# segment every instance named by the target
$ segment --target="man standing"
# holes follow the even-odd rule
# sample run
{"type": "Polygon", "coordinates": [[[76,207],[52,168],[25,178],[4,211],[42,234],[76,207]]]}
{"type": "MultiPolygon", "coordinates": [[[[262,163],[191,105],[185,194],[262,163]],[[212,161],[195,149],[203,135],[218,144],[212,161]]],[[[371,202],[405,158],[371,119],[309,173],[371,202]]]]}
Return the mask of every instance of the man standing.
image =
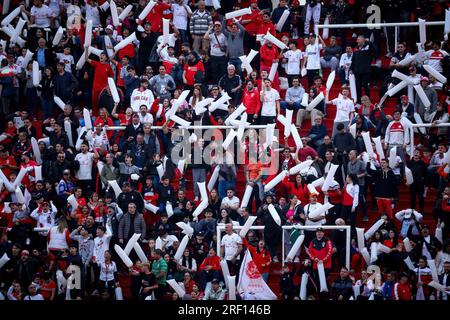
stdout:
{"type": "Polygon", "coordinates": [[[357,103],[361,103],[362,87],[364,87],[366,95],[370,98],[370,90],[369,86],[370,80],[371,63],[374,55],[374,51],[372,43],[366,40],[362,34],[357,37],[357,45],[354,51],[352,59],[352,63],[350,67],[350,71],[354,74],[357,94],[357,103]]]}
{"type": "Polygon", "coordinates": [[[190,33],[193,39],[193,47],[192,45],[194,51],[198,52],[201,50],[209,51],[209,42],[203,37],[208,30],[210,25],[212,25],[212,18],[210,14],[205,9],[205,1],[201,0],[197,3],[198,9],[194,11],[191,17],[189,24],[190,33]]]}
{"type": "Polygon", "coordinates": [[[118,232],[119,243],[122,244],[127,243],[130,238],[136,233],[141,235],[140,239],[143,240],[146,236],[146,225],[142,214],[137,212],[136,208],[136,204],[132,203],[128,203],[128,212],[124,214],[119,223],[119,227],[118,232]]]}
{"type": "Polygon", "coordinates": [[[92,191],[94,187],[93,182],[92,171],[94,160],[98,160],[99,156],[95,148],[94,147],[93,152],[89,152],[89,147],[87,142],[83,142],[80,149],[81,153],[77,154],[75,158],[75,164],[78,168],[76,173],[76,177],[78,180],[78,185],[85,191],[92,191]]]}
{"type": "Polygon", "coordinates": [[[243,249],[241,237],[233,231],[233,224],[229,223],[225,227],[225,231],[226,233],[223,237],[221,241],[221,258],[226,260],[231,275],[235,275],[238,269],[237,263],[240,258],[240,255],[243,249]]]}
{"type": "Polygon", "coordinates": [[[241,79],[236,73],[236,68],[233,64],[229,64],[227,68],[227,74],[221,77],[218,84],[219,84],[220,89],[226,91],[231,98],[232,104],[236,107],[241,99],[240,100],[241,95],[240,92],[242,85],[241,79]]]}
{"type": "Polygon", "coordinates": [[[204,36],[204,38],[210,42],[211,49],[210,54],[211,69],[211,73],[214,77],[214,83],[218,83],[221,76],[225,73],[227,61],[226,55],[227,51],[227,40],[226,36],[222,32],[222,25],[220,21],[215,21],[213,26],[210,26],[208,30],[204,36]],[[211,33],[212,29],[214,31],[211,33]]]}
{"type": "Polygon", "coordinates": [[[390,154],[390,150],[394,147],[397,148],[397,153],[401,158],[403,162],[405,161],[404,152],[409,141],[409,133],[407,129],[401,121],[401,116],[399,111],[394,111],[393,116],[394,121],[391,121],[387,127],[384,140],[385,146],[388,155],[390,154]]]}
{"type": "Polygon", "coordinates": [[[147,108],[147,110],[150,110],[152,103],[153,105],[154,97],[152,91],[148,88],[149,82],[145,79],[141,79],[140,83],[140,87],[136,89],[134,89],[131,96],[130,105],[134,112],[138,113],[140,109],[140,106],[145,105],[147,108]]]}
{"type": "Polygon", "coordinates": [[[332,266],[332,262],[333,246],[331,240],[324,236],[323,228],[320,227],[316,229],[316,237],[310,242],[309,247],[309,256],[313,264],[313,276],[315,279],[315,283],[320,283],[320,278],[318,270],[318,264],[323,263],[325,274],[325,278],[327,278],[331,270],[332,266]]]}
{"type": "MultiPolygon", "coordinates": [[[[171,99],[172,95],[171,91],[175,90],[176,86],[175,82],[171,75],[167,74],[165,66],[161,65],[159,68],[159,74],[152,77],[149,81],[150,87],[155,93],[160,102],[166,99],[171,99]]],[[[153,102],[151,100],[150,107],[153,102]]],[[[149,110],[149,108],[146,109],[149,110]]]]}
{"type": "Polygon", "coordinates": [[[272,88],[272,81],[269,79],[265,79],[263,89],[260,93],[260,99],[262,103],[261,115],[260,124],[264,124],[263,125],[271,123],[275,123],[276,118],[280,111],[280,96],[278,91],[272,88]]]}
{"type": "Polygon", "coordinates": [[[342,89],[342,95],[330,101],[328,99],[329,92],[327,92],[325,102],[326,104],[330,103],[336,106],[336,113],[333,126],[332,139],[336,135],[337,131],[338,124],[342,123],[347,128],[352,121],[354,116],[354,112],[355,110],[353,101],[348,97],[349,91],[348,87],[344,86],[342,89]]]}
{"type": "Polygon", "coordinates": [[[156,249],[154,258],[152,265],[152,272],[156,278],[157,284],[158,282],[158,287],[155,291],[155,296],[156,300],[162,300],[166,287],[166,283],[168,267],[167,262],[162,258],[163,253],[160,249],[156,249]]]}
{"type": "MultiPolygon", "coordinates": [[[[392,201],[395,195],[396,179],[393,171],[389,168],[388,163],[386,159],[381,159],[380,163],[380,167],[376,168],[376,170],[371,169],[371,163],[367,163],[367,171],[372,178],[374,186],[374,197],[376,198],[377,202],[378,209],[380,214],[386,213],[393,220],[393,214],[392,201]]],[[[371,159],[372,163],[377,167],[377,161],[371,159]]]]}
{"type": "Polygon", "coordinates": [[[253,81],[253,80],[246,80],[246,85],[243,96],[242,102],[246,108],[246,111],[248,115],[248,122],[254,124],[257,119],[261,109],[261,102],[259,93],[253,81]]]}
{"type": "Polygon", "coordinates": [[[304,68],[305,61],[303,58],[303,52],[297,48],[297,43],[293,41],[289,43],[289,50],[283,53],[283,62],[286,63],[284,68],[285,68],[288,80],[289,86],[293,86],[293,79],[300,75],[301,68],[304,68]]]}

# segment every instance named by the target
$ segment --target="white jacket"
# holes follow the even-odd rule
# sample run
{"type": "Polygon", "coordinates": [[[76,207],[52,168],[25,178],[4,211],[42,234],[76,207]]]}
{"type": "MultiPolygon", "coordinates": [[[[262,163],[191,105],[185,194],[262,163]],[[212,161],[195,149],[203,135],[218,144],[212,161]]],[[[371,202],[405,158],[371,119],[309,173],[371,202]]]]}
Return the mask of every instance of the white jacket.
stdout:
{"type": "Polygon", "coordinates": [[[154,96],[151,90],[147,89],[144,91],[140,91],[139,88],[138,88],[133,90],[130,101],[130,105],[134,113],[135,112],[139,112],[139,109],[141,105],[146,105],[149,111],[151,106],[154,101],[154,96]]]}
{"type": "MultiPolygon", "coordinates": [[[[52,205],[52,209],[47,212],[39,212],[39,207],[32,211],[30,215],[30,217],[37,221],[37,227],[40,228],[47,228],[49,229],[55,226],[55,218],[57,211],[53,204],[52,205]]],[[[44,231],[38,233],[42,236],[46,236],[48,232],[44,231]]]]}

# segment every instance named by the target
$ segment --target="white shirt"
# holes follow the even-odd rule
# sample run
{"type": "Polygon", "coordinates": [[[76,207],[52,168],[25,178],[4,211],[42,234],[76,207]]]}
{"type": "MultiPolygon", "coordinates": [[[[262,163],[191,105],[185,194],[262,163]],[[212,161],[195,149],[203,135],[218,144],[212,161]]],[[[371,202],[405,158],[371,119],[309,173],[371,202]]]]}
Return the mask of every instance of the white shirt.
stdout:
{"type": "Polygon", "coordinates": [[[111,235],[105,233],[102,237],[96,237],[94,240],[93,257],[93,261],[99,264],[103,262],[104,262],[104,253],[109,249],[109,245],[111,237],[111,235]]]}
{"type": "Polygon", "coordinates": [[[36,26],[44,28],[50,26],[50,17],[53,17],[53,14],[49,7],[43,4],[40,8],[33,6],[30,13],[34,18],[34,22],[36,26]]]}
{"type": "Polygon", "coordinates": [[[100,265],[100,275],[99,279],[102,281],[113,281],[114,279],[114,272],[117,272],[117,268],[115,263],[116,262],[112,261],[108,264],[107,264],[104,262],[103,261],[100,265]]]}
{"type": "Polygon", "coordinates": [[[76,174],[77,179],[82,180],[91,180],[92,178],[92,168],[93,164],[94,154],[90,152],[85,153],[87,154],[80,153],[76,155],[75,160],[76,160],[80,163],[80,167],[76,174]]]}
{"type": "Polygon", "coordinates": [[[303,53],[301,50],[297,49],[295,51],[291,50],[288,51],[283,54],[284,57],[288,59],[288,61],[286,65],[285,66],[286,73],[289,75],[296,75],[300,74],[300,63],[302,58],[303,60],[303,53]]]}
{"type": "Polygon", "coordinates": [[[276,116],[276,101],[280,101],[280,96],[278,91],[275,89],[271,88],[271,91],[263,90],[263,95],[264,93],[263,99],[261,113],[262,116],[276,116]]]}
{"type": "Polygon", "coordinates": [[[175,27],[180,30],[187,30],[188,18],[188,13],[184,5],[174,4],[173,3],[171,8],[173,12],[173,22],[175,27]]]}
{"type": "Polygon", "coordinates": [[[443,69],[440,62],[445,56],[449,56],[447,52],[443,50],[436,50],[438,51],[433,50],[429,50],[425,52],[425,58],[426,56],[425,64],[426,64],[432,67],[437,71],[442,73],[443,69]]]}
{"type": "Polygon", "coordinates": [[[88,4],[87,3],[83,9],[86,13],[86,18],[85,16],[86,21],[88,20],[92,20],[92,23],[93,27],[98,27],[100,24],[100,17],[98,7],[94,7],[88,4]]]}
{"type": "Polygon", "coordinates": [[[220,45],[221,46],[226,48],[227,40],[224,34],[222,32],[218,35],[214,33],[210,33],[212,34],[209,34],[209,38],[211,46],[211,56],[225,56],[225,52],[220,49],[220,45]],[[217,41],[216,39],[217,36],[217,41]]]}
{"type": "Polygon", "coordinates": [[[228,197],[223,198],[221,204],[222,205],[226,204],[227,205],[230,207],[235,206],[240,204],[240,201],[238,197],[234,196],[231,199],[228,197]]]}
{"type": "Polygon", "coordinates": [[[49,0],[49,4],[48,5],[54,16],[57,17],[60,15],[60,6],[64,5],[62,0],[49,0]]]}
{"type": "Polygon", "coordinates": [[[305,54],[307,56],[307,60],[306,69],[311,70],[315,70],[320,69],[320,50],[322,49],[322,45],[320,44],[310,44],[306,47],[305,54]]]}
{"type": "Polygon", "coordinates": [[[133,111],[133,112],[137,112],[139,113],[140,106],[143,105],[147,106],[147,109],[150,110],[150,108],[154,100],[154,97],[152,91],[148,89],[141,91],[140,92],[139,88],[133,90],[132,94],[130,100],[131,98],[130,104],[133,111]]]}
{"type": "Polygon", "coordinates": [[[72,55],[66,55],[63,53],[56,53],[58,61],[64,63],[66,72],[72,72],[72,68],[71,68],[74,63],[74,59],[72,55]]]}
{"type": "Polygon", "coordinates": [[[221,245],[224,246],[225,250],[225,260],[232,260],[237,253],[238,251],[239,244],[242,244],[242,240],[240,236],[234,232],[230,235],[226,234],[227,235],[224,235],[221,241],[221,245]]]}
{"type": "Polygon", "coordinates": [[[351,99],[347,98],[346,99],[342,97],[343,98],[336,98],[332,100],[332,104],[336,106],[336,111],[335,122],[345,122],[350,120],[350,115],[349,117],[350,112],[354,112],[355,110],[353,101],[351,99]]]}
{"type": "Polygon", "coordinates": [[[320,220],[316,221],[313,221],[309,219],[309,214],[311,213],[322,206],[323,205],[317,202],[316,204],[307,204],[304,208],[304,210],[306,217],[305,225],[308,226],[314,225],[315,226],[322,225],[326,223],[325,215],[323,215],[324,218],[320,220]]]}
{"type": "Polygon", "coordinates": [[[143,117],[141,113],[139,113],[140,123],[151,123],[152,125],[153,121],[153,117],[150,113],[146,113],[143,117]]]}

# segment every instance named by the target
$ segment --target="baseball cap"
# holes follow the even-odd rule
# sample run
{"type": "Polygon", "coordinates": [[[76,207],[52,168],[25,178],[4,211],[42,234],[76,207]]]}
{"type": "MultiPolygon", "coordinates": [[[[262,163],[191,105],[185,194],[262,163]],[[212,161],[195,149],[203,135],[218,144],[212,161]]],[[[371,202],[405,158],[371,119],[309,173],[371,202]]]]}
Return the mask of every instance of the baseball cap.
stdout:
{"type": "Polygon", "coordinates": [[[321,231],[322,232],[325,230],[321,227],[318,227],[316,230],[316,232],[321,231]]]}
{"type": "Polygon", "coordinates": [[[105,29],[107,29],[114,30],[112,25],[108,25],[105,29]]]}
{"type": "Polygon", "coordinates": [[[215,20],[214,25],[222,25],[220,21],[216,21],[215,20]]]}

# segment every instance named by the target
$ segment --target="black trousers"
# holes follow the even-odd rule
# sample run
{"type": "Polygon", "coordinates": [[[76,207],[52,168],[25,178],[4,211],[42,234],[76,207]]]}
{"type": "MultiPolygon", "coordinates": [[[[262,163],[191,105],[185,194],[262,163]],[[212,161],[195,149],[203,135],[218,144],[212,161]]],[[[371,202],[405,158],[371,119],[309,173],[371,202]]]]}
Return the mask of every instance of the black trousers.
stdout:
{"type": "Polygon", "coordinates": [[[370,99],[370,90],[369,86],[370,82],[370,68],[368,72],[360,73],[355,73],[355,82],[357,94],[357,103],[361,103],[362,88],[364,87],[365,93],[370,99]]]}
{"type": "Polygon", "coordinates": [[[409,186],[410,194],[410,207],[413,209],[417,208],[416,207],[416,200],[418,196],[419,202],[419,210],[423,215],[425,210],[424,203],[424,195],[423,197],[424,191],[424,184],[422,183],[414,183],[409,186]]]}

